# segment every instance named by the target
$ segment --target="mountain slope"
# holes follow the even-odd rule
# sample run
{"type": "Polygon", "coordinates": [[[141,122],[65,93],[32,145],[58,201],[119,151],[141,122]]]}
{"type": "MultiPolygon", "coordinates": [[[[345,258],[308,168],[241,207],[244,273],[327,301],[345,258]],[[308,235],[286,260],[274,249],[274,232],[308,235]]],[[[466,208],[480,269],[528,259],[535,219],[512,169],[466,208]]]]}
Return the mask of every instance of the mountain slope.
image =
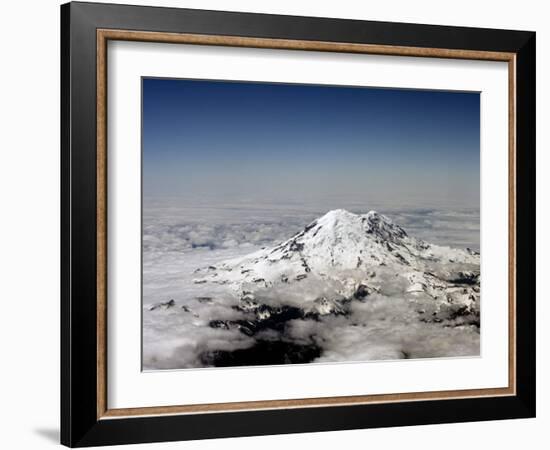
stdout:
{"type": "Polygon", "coordinates": [[[363,301],[375,295],[406,298],[418,303],[420,311],[430,310],[430,321],[456,314],[479,316],[479,254],[469,249],[463,250],[430,244],[410,236],[389,218],[374,211],[357,215],[342,209],[331,211],[308,225],[303,230],[279,245],[196,271],[195,283],[212,283],[218,285],[226,285],[240,295],[241,308],[257,311],[270,308],[295,307],[301,308],[305,314],[344,314],[351,300],[363,301]]]}

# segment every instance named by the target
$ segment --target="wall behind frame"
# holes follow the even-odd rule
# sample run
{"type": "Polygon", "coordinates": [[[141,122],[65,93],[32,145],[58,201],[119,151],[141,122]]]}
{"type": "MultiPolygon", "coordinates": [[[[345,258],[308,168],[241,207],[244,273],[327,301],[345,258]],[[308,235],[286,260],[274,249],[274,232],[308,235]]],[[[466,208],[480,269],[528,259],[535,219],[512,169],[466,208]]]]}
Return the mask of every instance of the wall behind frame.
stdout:
{"type": "MultiPolygon", "coordinates": [[[[59,0],[30,0],[26,2],[10,2],[4,8],[5,24],[0,28],[2,52],[0,119],[2,124],[0,160],[1,250],[0,265],[2,320],[0,340],[2,346],[0,395],[3,400],[0,417],[5,425],[0,436],[0,446],[12,449],[57,447],[59,412],[59,64],[59,0]]],[[[471,0],[448,4],[430,0],[380,2],[268,0],[261,2],[249,0],[131,0],[132,4],[348,18],[353,19],[410,22],[529,30],[537,31],[537,125],[538,209],[537,228],[538,278],[541,282],[550,270],[550,262],[542,255],[550,250],[550,238],[542,230],[550,228],[550,212],[542,192],[550,192],[550,177],[544,175],[550,168],[550,145],[550,132],[542,126],[549,121],[550,86],[539,81],[550,78],[550,32],[547,26],[547,13],[543,2],[527,0],[520,3],[502,0],[496,10],[494,3],[471,0]]],[[[131,446],[124,448],[149,449],[218,449],[223,445],[226,450],[314,448],[325,449],[340,447],[349,449],[370,447],[440,449],[443,444],[447,450],[492,447],[502,449],[517,449],[529,442],[533,448],[542,448],[550,421],[550,388],[542,382],[538,384],[538,419],[324,433],[131,446]]],[[[550,330],[542,320],[550,315],[550,306],[543,301],[548,296],[540,282],[538,288],[538,380],[550,377],[549,356],[543,354],[543,342],[550,342],[550,330]]]]}

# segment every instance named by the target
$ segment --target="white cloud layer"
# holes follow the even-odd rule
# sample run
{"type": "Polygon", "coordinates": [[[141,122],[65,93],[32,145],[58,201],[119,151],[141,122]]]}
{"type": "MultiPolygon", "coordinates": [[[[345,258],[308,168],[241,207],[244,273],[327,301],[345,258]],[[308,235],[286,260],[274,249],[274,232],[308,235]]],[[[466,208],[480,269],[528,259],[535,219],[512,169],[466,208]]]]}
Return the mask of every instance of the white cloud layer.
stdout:
{"type": "MultiPolygon", "coordinates": [[[[318,321],[299,318],[288,321],[283,331],[264,330],[251,337],[232,327],[211,328],[210,322],[218,320],[236,322],[250,319],[250,314],[236,309],[239,301],[236,295],[223,287],[193,283],[196,269],[250,253],[288,238],[327,211],[298,205],[280,205],[268,208],[261,205],[238,205],[219,207],[184,207],[160,206],[145,203],[143,226],[143,365],[145,369],[176,369],[203,366],[202,354],[219,351],[231,352],[252,347],[258,339],[281,340],[306,345],[312,344],[322,348],[322,354],[314,361],[325,362],[360,360],[463,356],[479,354],[479,328],[459,321],[443,324],[420,320],[418,309],[424,309],[426,316],[430,315],[429,307],[388,293],[371,296],[368,302],[353,302],[346,316],[323,316],[318,321]],[[151,305],[172,300],[176,303],[173,307],[150,311],[151,305]]],[[[377,208],[387,214],[411,235],[432,243],[479,250],[479,209],[444,210],[439,208],[403,209],[377,208]]],[[[302,283],[302,291],[274,292],[264,293],[266,304],[299,306],[302,299],[329,295],[330,287],[302,283]]],[[[372,208],[354,207],[349,209],[362,213],[372,208]]]]}

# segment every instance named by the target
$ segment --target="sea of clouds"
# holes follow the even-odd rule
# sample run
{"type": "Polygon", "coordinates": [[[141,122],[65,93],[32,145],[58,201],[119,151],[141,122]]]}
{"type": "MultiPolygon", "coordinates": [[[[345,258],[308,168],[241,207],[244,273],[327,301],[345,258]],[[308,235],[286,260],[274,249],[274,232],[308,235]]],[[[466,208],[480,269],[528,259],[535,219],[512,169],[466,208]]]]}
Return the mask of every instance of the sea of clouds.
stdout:
{"type": "MultiPolygon", "coordinates": [[[[309,223],[333,208],[336,203],[355,213],[364,213],[372,209],[387,215],[411,235],[435,244],[479,250],[480,216],[478,208],[461,208],[447,209],[439,206],[415,208],[399,207],[355,201],[343,205],[339,202],[277,203],[263,204],[245,200],[223,203],[182,201],[175,199],[144,199],[143,215],[143,368],[147,370],[191,368],[202,366],[200,355],[210,351],[232,351],[251,347],[257,339],[282,339],[302,344],[314,343],[324,348],[318,362],[351,361],[479,355],[479,331],[470,326],[444,327],[439,324],[420,322],[415,307],[402,298],[385,295],[374,296],[368,303],[353,304],[349,316],[327,316],[318,321],[296,319],[288,323],[283,335],[274,336],[272,330],[250,337],[235,329],[210,328],[211,320],[247,320],[247,314],[234,308],[239,300],[235,294],[219,286],[195,284],[194,270],[258,250],[289,238],[309,223]],[[151,306],[174,299],[175,307],[151,310],[151,306]]],[[[299,302],[300,298],[316,296],[315,287],[303,283],[299,292],[293,285],[293,291],[277,294],[286,301],[299,302]]]]}

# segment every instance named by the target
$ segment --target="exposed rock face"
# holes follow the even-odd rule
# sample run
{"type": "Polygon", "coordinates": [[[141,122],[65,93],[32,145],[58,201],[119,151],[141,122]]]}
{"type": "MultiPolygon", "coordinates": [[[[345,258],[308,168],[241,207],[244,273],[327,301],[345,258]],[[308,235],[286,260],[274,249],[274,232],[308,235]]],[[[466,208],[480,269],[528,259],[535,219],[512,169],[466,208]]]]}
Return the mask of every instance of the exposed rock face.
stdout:
{"type": "Polygon", "coordinates": [[[321,349],[313,344],[299,344],[291,342],[282,341],[258,340],[255,345],[249,348],[232,351],[209,351],[202,354],[201,359],[202,364],[206,366],[220,366],[218,367],[233,366],[270,365],[291,364],[308,363],[321,355],[321,349]]]}
{"type": "Polygon", "coordinates": [[[170,300],[166,302],[161,302],[153,305],[148,309],[151,311],[160,310],[164,309],[165,310],[174,307],[176,304],[174,299],[170,299],[170,300]]]}

